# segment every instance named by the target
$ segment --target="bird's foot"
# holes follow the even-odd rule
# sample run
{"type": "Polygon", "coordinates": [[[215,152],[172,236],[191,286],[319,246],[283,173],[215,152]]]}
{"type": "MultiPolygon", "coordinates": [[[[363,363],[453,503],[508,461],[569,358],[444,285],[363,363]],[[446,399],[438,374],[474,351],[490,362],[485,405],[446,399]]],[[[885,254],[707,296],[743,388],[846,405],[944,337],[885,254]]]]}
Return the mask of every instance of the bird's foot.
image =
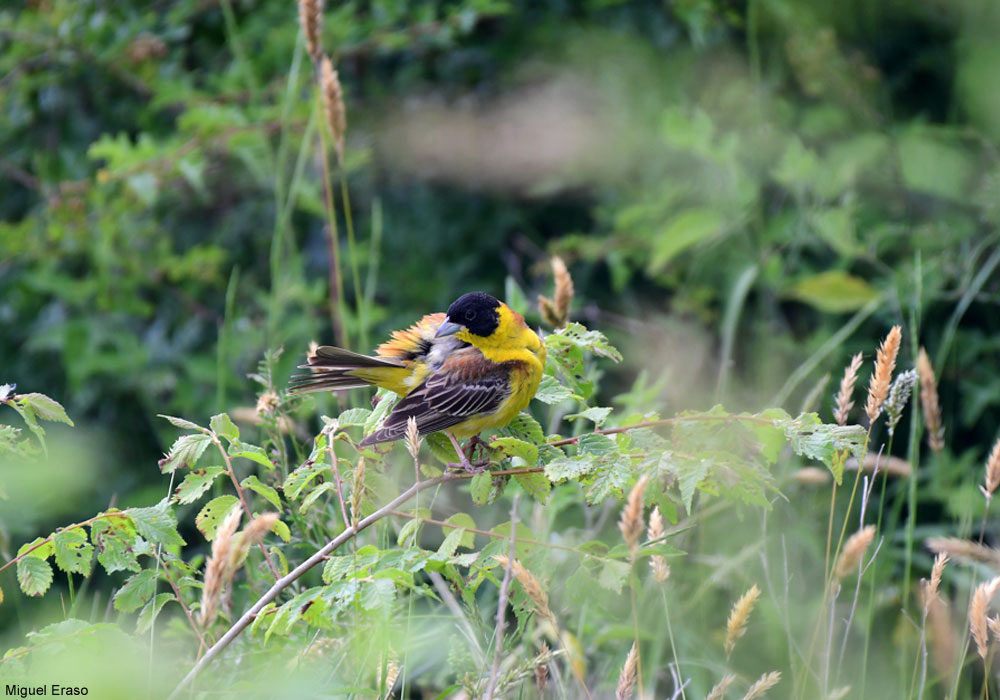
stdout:
{"type": "Polygon", "coordinates": [[[446,465],[449,470],[456,471],[462,471],[466,473],[476,474],[485,472],[490,463],[489,459],[482,459],[474,461],[465,458],[460,462],[453,462],[446,465]]]}

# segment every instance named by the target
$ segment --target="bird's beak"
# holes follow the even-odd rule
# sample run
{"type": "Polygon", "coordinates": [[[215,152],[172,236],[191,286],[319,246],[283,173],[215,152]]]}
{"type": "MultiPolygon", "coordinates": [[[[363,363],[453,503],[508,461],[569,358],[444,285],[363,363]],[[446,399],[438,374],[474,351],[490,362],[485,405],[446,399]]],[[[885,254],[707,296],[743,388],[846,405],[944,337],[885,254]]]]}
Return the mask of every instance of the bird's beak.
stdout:
{"type": "Polygon", "coordinates": [[[452,322],[446,317],[443,323],[439,327],[435,335],[435,338],[454,334],[464,328],[459,324],[452,322]]]}

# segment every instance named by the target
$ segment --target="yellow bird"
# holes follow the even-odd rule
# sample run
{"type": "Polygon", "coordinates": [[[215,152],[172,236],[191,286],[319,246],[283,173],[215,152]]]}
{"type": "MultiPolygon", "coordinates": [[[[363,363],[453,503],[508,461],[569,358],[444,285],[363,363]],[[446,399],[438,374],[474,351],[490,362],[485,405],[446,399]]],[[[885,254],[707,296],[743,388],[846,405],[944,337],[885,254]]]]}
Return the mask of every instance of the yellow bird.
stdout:
{"type": "Polygon", "coordinates": [[[482,430],[505,426],[528,405],[538,389],[545,363],[545,346],[525,322],[523,317],[495,298],[481,291],[462,295],[445,313],[429,314],[405,331],[394,331],[392,339],[380,345],[374,358],[331,346],[320,346],[308,359],[309,374],[293,379],[292,393],[346,389],[374,385],[388,389],[402,397],[378,429],[361,442],[361,446],[398,440],[405,436],[408,419],[414,417],[420,435],[444,431],[457,451],[463,468],[474,469],[457,440],[477,436],[482,430]]]}

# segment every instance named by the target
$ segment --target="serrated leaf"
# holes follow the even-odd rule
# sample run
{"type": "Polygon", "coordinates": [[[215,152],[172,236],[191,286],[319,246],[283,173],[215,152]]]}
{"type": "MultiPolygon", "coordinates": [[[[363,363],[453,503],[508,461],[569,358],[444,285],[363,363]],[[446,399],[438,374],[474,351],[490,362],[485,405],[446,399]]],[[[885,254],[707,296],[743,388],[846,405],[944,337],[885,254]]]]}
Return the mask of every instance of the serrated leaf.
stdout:
{"type": "MultiPolygon", "coordinates": [[[[462,512],[454,514],[445,520],[444,522],[463,528],[475,529],[476,525],[474,520],[469,514],[462,512]]],[[[459,546],[469,549],[474,548],[474,543],[475,533],[463,529],[463,535],[459,541],[459,546]]],[[[449,532],[450,528],[443,528],[442,532],[449,532]]]]}
{"type": "Polygon", "coordinates": [[[432,455],[444,464],[459,463],[460,459],[449,439],[445,436],[443,432],[437,432],[426,436],[424,440],[432,455]]]}
{"type": "Polygon", "coordinates": [[[113,597],[113,604],[115,609],[125,613],[133,612],[153,597],[157,581],[157,571],[150,569],[139,572],[128,579],[113,597]]]}
{"type": "Polygon", "coordinates": [[[678,478],[678,482],[683,502],[686,510],[690,514],[694,495],[697,490],[698,486],[705,478],[708,474],[709,468],[709,464],[704,460],[697,460],[695,461],[684,461],[676,465],[676,471],[678,478]]]}
{"type": "Polygon", "coordinates": [[[331,493],[336,491],[336,485],[332,482],[325,482],[312,489],[302,500],[299,507],[299,512],[304,514],[311,508],[319,497],[326,493],[331,493]]]}
{"type": "Polygon", "coordinates": [[[595,473],[585,495],[588,505],[593,505],[600,502],[609,497],[621,497],[631,478],[632,472],[630,461],[626,458],[606,465],[595,473]]]}
{"type": "Polygon", "coordinates": [[[490,442],[491,447],[501,450],[505,455],[513,457],[519,457],[524,460],[527,466],[532,467],[537,464],[539,451],[538,446],[515,437],[499,437],[490,442]]]}
{"type": "Polygon", "coordinates": [[[366,436],[370,435],[381,423],[399,400],[398,395],[388,390],[380,388],[376,393],[377,402],[373,410],[364,423],[363,434],[366,436]]]}
{"type": "Polygon", "coordinates": [[[43,394],[34,392],[18,395],[17,400],[30,406],[35,416],[40,419],[52,422],[61,422],[73,426],[73,422],[68,416],[63,406],[58,402],[43,394]]]}
{"type": "Polygon", "coordinates": [[[158,416],[165,419],[175,426],[182,429],[199,431],[203,430],[202,427],[188,420],[178,417],[161,414],[157,414],[158,416]]]}
{"type": "Polygon", "coordinates": [[[190,504],[197,500],[209,489],[216,478],[226,470],[220,466],[213,466],[190,471],[175,491],[174,500],[180,504],[190,504]]]}
{"type": "Polygon", "coordinates": [[[270,486],[261,482],[256,475],[250,475],[241,482],[241,487],[250,489],[263,497],[280,510],[282,506],[277,490],[270,486]]]}
{"type": "Polygon", "coordinates": [[[195,522],[197,528],[209,542],[213,540],[219,526],[233,508],[240,502],[236,496],[226,494],[213,499],[204,506],[196,517],[195,522]]]}
{"type": "Polygon", "coordinates": [[[97,550],[98,561],[105,569],[107,573],[123,570],[137,572],[141,568],[131,544],[136,540],[137,531],[129,518],[125,517],[109,517],[96,519],[91,526],[91,540],[97,550]]]}
{"type": "Polygon", "coordinates": [[[93,553],[94,549],[88,540],[86,531],[82,528],[73,528],[54,533],[53,538],[56,565],[62,570],[71,573],[77,573],[87,577],[90,573],[93,553]]]}
{"type": "Polygon", "coordinates": [[[581,412],[567,415],[566,420],[575,420],[580,418],[584,418],[593,421],[598,428],[606,421],[612,410],[610,407],[591,407],[581,412]]]}
{"type": "Polygon", "coordinates": [[[565,480],[574,480],[589,474],[597,467],[592,455],[579,455],[571,457],[562,457],[554,459],[545,466],[544,474],[551,482],[558,483],[565,480]]]}
{"type": "Polygon", "coordinates": [[[362,590],[360,600],[361,606],[366,610],[373,610],[390,606],[395,598],[395,585],[393,581],[386,578],[366,582],[362,590]]]}
{"type": "Polygon", "coordinates": [[[222,436],[231,441],[239,439],[239,429],[232,421],[228,414],[224,413],[220,413],[212,417],[210,421],[210,429],[218,435],[222,436]]]}
{"type": "Polygon", "coordinates": [[[231,458],[243,457],[259,464],[265,467],[269,470],[273,470],[274,466],[264,449],[258,446],[242,442],[237,439],[231,441],[228,453],[231,458]]]}
{"type": "Polygon", "coordinates": [[[617,593],[621,593],[624,584],[631,570],[631,565],[627,562],[608,559],[604,561],[598,580],[599,586],[617,593]]]}
{"type": "Polygon", "coordinates": [[[474,503],[478,505],[486,505],[492,489],[492,479],[488,471],[477,474],[470,479],[470,495],[474,503]]]}
{"type": "Polygon", "coordinates": [[[514,474],[515,479],[524,490],[539,502],[545,503],[551,491],[552,483],[543,473],[514,474]]]}
{"type": "Polygon", "coordinates": [[[330,468],[323,462],[317,462],[307,461],[291,473],[285,480],[282,487],[286,497],[290,499],[297,499],[305,487],[315,478],[320,474],[330,468]]]}
{"type": "Polygon", "coordinates": [[[440,557],[449,558],[454,555],[463,538],[466,534],[464,529],[459,528],[451,531],[444,539],[436,552],[440,557]]]}
{"type": "Polygon", "coordinates": [[[17,564],[17,577],[19,586],[24,593],[31,596],[39,596],[45,593],[51,585],[53,578],[53,571],[46,558],[37,557],[33,551],[19,560],[17,564]]]}
{"type": "Polygon", "coordinates": [[[573,392],[559,381],[556,377],[549,375],[544,375],[540,383],[534,398],[549,405],[554,405],[570,399],[574,398],[573,392]]]}
{"type": "Polygon", "coordinates": [[[19,549],[17,553],[19,557],[30,552],[30,556],[34,556],[39,558],[46,559],[54,554],[54,545],[50,539],[38,537],[34,540],[23,545],[19,549]]]}
{"type": "Polygon", "coordinates": [[[165,458],[160,461],[160,468],[162,473],[169,473],[186,466],[193,467],[211,442],[211,437],[203,433],[182,435],[176,440],[165,458]]]}
{"type": "Polygon", "coordinates": [[[125,512],[132,520],[138,532],[148,541],[157,544],[182,546],[186,543],[176,531],[177,521],[169,505],[169,501],[165,498],[155,506],[144,508],[130,508],[125,512]]]}
{"type": "Polygon", "coordinates": [[[372,410],[363,408],[351,408],[343,412],[338,416],[337,420],[340,426],[344,427],[357,426],[364,426],[372,414],[372,410]]]}
{"type": "Polygon", "coordinates": [[[156,595],[153,599],[148,602],[138,616],[136,624],[136,634],[142,634],[149,630],[165,604],[169,602],[177,600],[173,593],[165,592],[156,595]]]}
{"type": "Polygon", "coordinates": [[[497,431],[497,435],[514,437],[530,444],[541,445],[545,442],[545,437],[541,425],[531,415],[526,412],[522,412],[517,416],[504,428],[497,431]]]}
{"type": "Polygon", "coordinates": [[[617,451],[617,444],[613,439],[605,435],[597,433],[588,433],[581,436],[577,443],[581,454],[590,454],[600,456],[605,456],[613,454],[617,451]]]}

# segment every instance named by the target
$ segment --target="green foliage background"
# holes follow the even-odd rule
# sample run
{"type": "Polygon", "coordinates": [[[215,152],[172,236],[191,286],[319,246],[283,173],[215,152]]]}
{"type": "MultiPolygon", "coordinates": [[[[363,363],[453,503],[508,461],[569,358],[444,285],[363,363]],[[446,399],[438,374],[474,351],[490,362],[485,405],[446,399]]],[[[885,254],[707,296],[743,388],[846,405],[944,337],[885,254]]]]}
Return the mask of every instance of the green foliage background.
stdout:
{"type": "MultiPolygon", "coordinates": [[[[351,347],[367,352],[388,333],[474,288],[503,296],[538,326],[535,295],[551,291],[549,255],[566,259],[578,290],[572,317],[604,332],[625,356],[620,366],[599,365],[599,405],[666,415],[724,404],[729,410],[817,410],[829,421],[831,395],[847,358],[861,350],[868,360],[891,324],[904,325],[903,367],[912,366],[918,344],[928,349],[938,374],[948,447],[923,476],[916,526],[925,534],[967,532],[983,516],[979,469],[997,435],[1000,406],[1000,235],[1000,99],[993,82],[1000,65],[1000,5],[987,0],[812,3],[794,0],[638,2],[388,2],[328,2],[322,39],[344,83],[349,124],[345,164],[358,246],[349,250],[339,209],[345,297],[341,313],[351,347]]],[[[47,464],[14,500],[0,501],[0,552],[5,562],[34,537],[108,508],[154,506],[164,494],[156,463],[178,434],[156,414],[182,415],[204,426],[213,414],[253,406],[262,387],[249,378],[269,350],[285,349],[265,366],[280,388],[312,341],[331,341],[323,179],[313,76],[292,2],[183,0],[167,3],[40,0],[0,11],[0,379],[57,398],[78,428],[50,428],[47,464]]],[[[14,639],[59,613],[0,605],[0,631],[14,639]]],[[[293,414],[300,437],[315,434],[318,415],[346,408],[325,397],[293,414]]],[[[785,494],[822,514],[809,527],[824,528],[825,502],[794,490],[785,494]]],[[[702,543],[729,526],[722,520],[699,533],[702,543]]],[[[95,575],[93,587],[107,594],[116,583],[95,575]]],[[[546,433],[567,429],[552,415],[546,433]]]]}

